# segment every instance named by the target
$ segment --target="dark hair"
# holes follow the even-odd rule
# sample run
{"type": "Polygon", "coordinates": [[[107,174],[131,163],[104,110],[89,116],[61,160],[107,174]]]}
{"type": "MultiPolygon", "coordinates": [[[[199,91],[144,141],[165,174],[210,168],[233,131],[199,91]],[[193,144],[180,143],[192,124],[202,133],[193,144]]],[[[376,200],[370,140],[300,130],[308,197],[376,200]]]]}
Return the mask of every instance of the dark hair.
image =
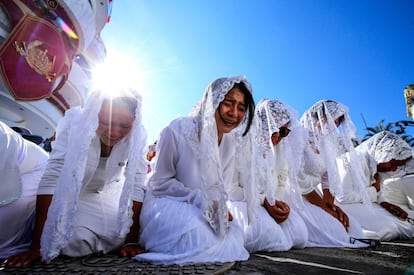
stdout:
{"type": "Polygon", "coordinates": [[[106,99],[105,98],[104,103],[107,102],[112,101],[112,106],[126,106],[135,116],[135,112],[137,105],[137,99],[131,96],[122,96],[120,97],[115,97],[111,99],[106,99]]]}
{"type": "Polygon", "coordinates": [[[245,101],[245,105],[247,109],[248,113],[248,119],[245,131],[244,130],[243,136],[245,136],[249,131],[253,120],[255,108],[255,103],[252,94],[246,86],[244,82],[239,82],[241,83],[235,83],[233,87],[234,88],[238,88],[244,95],[245,101]]]}

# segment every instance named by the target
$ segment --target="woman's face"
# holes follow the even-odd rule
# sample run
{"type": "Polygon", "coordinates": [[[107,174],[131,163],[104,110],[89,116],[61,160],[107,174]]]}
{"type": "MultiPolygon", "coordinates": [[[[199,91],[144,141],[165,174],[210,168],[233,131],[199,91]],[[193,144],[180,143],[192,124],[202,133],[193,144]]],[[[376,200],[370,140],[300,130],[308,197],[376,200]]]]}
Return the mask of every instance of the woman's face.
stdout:
{"type": "Polygon", "coordinates": [[[240,89],[234,86],[227,94],[224,99],[220,104],[215,113],[215,118],[217,127],[218,135],[220,136],[225,133],[229,133],[229,132],[237,127],[243,120],[246,111],[245,100],[244,94],[240,90],[240,89]]]}
{"type": "Polygon", "coordinates": [[[272,134],[271,138],[273,146],[275,146],[280,143],[281,140],[289,134],[290,130],[288,127],[288,123],[279,128],[279,132],[276,132],[272,134]]]}
{"type": "Polygon", "coordinates": [[[96,132],[99,137],[101,142],[105,145],[111,147],[118,143],[121,139],[128,135],[132,128],[133,123],[135,118],[135,114],[126,106],[120,105],[113,105],[112,107],[110,101],[104,101],[104,102],[98,116],[99,120],[99,125],[96,132]]]}

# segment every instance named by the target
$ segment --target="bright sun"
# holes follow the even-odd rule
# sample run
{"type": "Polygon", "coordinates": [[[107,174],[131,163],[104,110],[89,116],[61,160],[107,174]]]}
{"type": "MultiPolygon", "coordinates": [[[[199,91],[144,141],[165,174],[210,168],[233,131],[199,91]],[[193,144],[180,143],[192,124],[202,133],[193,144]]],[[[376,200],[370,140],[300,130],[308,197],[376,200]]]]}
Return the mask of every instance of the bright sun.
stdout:
{"type": "Polygon", "coordinates": [[[138,89],[138,85],[140,76],[137,62],[131,55],[123,54],[113,49],[109,49],[104,62],[98,65],[93,69],[92,76],[92,90],[99,90],[104,93],[113,95],[123,88],[133,88],[138,89]]]}

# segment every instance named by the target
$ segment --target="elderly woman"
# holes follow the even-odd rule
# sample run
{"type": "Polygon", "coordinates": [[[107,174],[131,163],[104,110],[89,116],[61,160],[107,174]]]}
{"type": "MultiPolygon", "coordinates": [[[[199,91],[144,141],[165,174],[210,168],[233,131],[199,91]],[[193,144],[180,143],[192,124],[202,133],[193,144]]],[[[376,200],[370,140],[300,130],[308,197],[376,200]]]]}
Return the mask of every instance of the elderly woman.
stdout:
{"type": "MultiPolygon", "coordinates": [[[[307,226],[309,235],[307,246],[332,247],[349,247],[364,246],[365,244],[359,242],[351,243],[350,238],[363,238],[361,225],[354,219],[342,210],[334,201],[335,196],[342,193],[336,161],[337,156],[349,151],[354,158],[355,152],[352,140],[355,134],[355,128],[348,114],[348,109],[342,104],[332,100],[321,100],[316,103],[301,116],[301,123],[308,132],[308,141],[305,147],[303,165],[300,175],[299,183],[304,199],[304,206],[300,213],[307,226]],[[339,126],[342,128],[340,132],[339,126]]],[[[353,161],[359,161],[355,157],[353,161]]]]}
{"type": "Polygon", "coordinates": [[[242,229],[232,222],[226,204],[227,197],[224,191],[225,183],[232,180],[235,167],[235,130],[240,124],[246,134],[249,130],[254,113],[254,103],[250,83],[242,76],[216,78],[206,89],[202,99],[189,116],[175,119],[163,130],[157,144],[158,159],[148,183],[148,188],[141,216],[142,233],[140,242],[148,252],[136,256],[136,260],[143,260],[158,264],[189,264],[209,262],[225,262],[247,260],[249,255],[243,245],[244,241],[242,229]]]}
{"type": "Polygon", "coordinates": [[[361,160],[359,170],[355,171],[353,167],[348,167],[349,159],[347,155],[339,160],[340,170],[345,191],[342,196],[337,198],[343,208],[353,215],[363,226],[366,237],[384,240],[390,240],[402,238],[411,238],[414,232],[414,226],[407,222],[408,213],[397,205],[386,199],[383,194],[385,190],[389,196],[390,186],[384,188],[384,179],[394,172],[412,158],[412,149],[408,144],[395,134],[387,131],[383,131],[376,134],[369,139],[358,146],[356,150],[361,160]],[[359,191],[354,189],[354,180],[359,179],[354,175],[361,170],[363,174],[362,184],[364,184],[366,191],[369,195],[372,204],[363,204],[359,191]]]}
{"type": "Polygon", "coordinates": [[[245,245],[249,252],[262,251],[284,251],[293,248],[303,248],[307,240],[307,230],[303,221],[293,208],[283,201],[287,199],[294,203],[299,203],[296,174],[298,166],[295,156],[296,150],[303,147],[305,141],[300,142],[300,137],[302,133],[295,111],[289,106],[279,101],[266,99],[260,101],[256,108],[255,117],[255,131],[251,131],[250,139],[241,139],[238,151],[238,175],[231,185],[227,186],[229,197],[229,204],[234,221],[239,223],[244,229],[245,235],[245,245]]]}
{"type": "Polygon", "coordinates": [[[107,95],[98,91],[92,94],[84,108],[69,109],[59,124],[49,161],[39,186],[36,207],[36,216],[32,242],[29,252],[12,257],[7,260],[8,265],[13,266],[25,265],[41,258],[47,263],[60,254],[71,256],[82,256],[98,252],[106,253],[116,249],[121,249],[121,256],[132,256],[144,251],[137,245],[138,237],[139,215],[144,195],[144,182],[146,178],[147,166],[145,159],[146,133],[141,123],[141,98],[133,89],[126,89],[115,95],[107,95]]]}

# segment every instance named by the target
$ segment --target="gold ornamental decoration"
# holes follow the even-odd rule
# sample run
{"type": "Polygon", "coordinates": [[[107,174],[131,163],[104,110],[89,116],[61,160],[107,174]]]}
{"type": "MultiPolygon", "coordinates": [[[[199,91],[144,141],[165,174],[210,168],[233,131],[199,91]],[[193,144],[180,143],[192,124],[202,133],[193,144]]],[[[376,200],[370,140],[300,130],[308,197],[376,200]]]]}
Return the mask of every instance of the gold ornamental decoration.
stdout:
{"type": "Polygon", "coordinates": [[[404,92],[405,102],[406,100],[407,115],[413,118],[414,119],[413,109],[414,103],[414,84],[412,84],[405,87],[404,92]]]}
{"type": "Polygon", "coordinates": [[[55,64],[56,56],[53,56],[50,60],[48,56],[48,49],[43,50],[38,48],[44,43],[38,40],[32,40],[26,47],[26,42],[19,43],[15,40],[14,46],[17,52],[22,56],[24,56],[26,61],[30,67],[40,75],[44,75],[48,82],[51,82],[56,75],[57,74],[52,72],[55,64]]]}

